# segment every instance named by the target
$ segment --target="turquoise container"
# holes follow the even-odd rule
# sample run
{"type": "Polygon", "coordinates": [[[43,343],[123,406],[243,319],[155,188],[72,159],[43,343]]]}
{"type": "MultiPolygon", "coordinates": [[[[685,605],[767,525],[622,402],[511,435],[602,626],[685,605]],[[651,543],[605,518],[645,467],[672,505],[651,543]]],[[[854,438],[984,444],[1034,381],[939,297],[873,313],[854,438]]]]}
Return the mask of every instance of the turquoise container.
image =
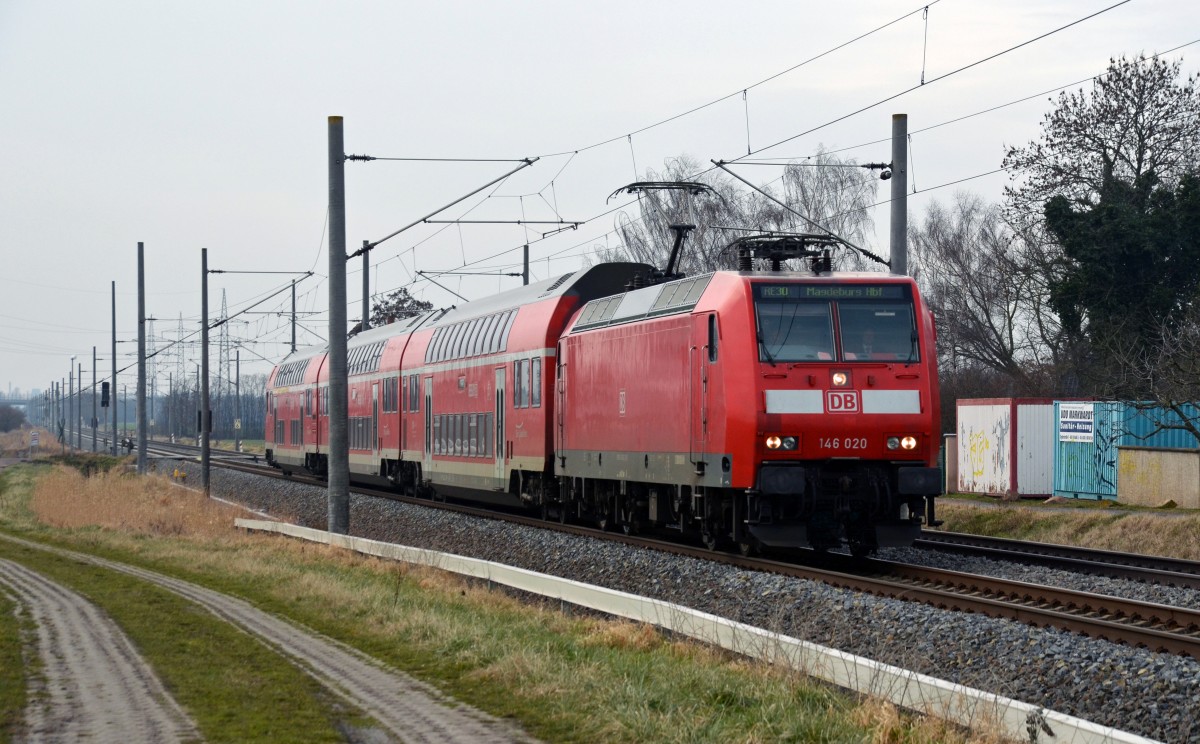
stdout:
{"type": "MultiPolygon", "coordinates": [[[[1055,401],[1055,416],[1054,495],[1068,498],[1101,499],[1116,500],[1118,491],[1118,447],[1147,447],[1171,449],[1197,449],[1200,443],[1190,432],[1181,428],[1162,428],[1180,424],[1183,420],[1174,411],[1130,402],[1081,402],[1055,401]]],[[[1200,421],[1200,408],[1190,405],[1183,408],[1183,415],[1194,421],[1200,421]]]]}
{"type": "Polygon", "coordinates": [[[1118,402],[1055,402],[1055,416],[1054,496],[1099,500],[1104,499],[1115,500],[1117,496],[1117,456],[1124,430],[1123,423],[1125,404],[1118,402]]]}

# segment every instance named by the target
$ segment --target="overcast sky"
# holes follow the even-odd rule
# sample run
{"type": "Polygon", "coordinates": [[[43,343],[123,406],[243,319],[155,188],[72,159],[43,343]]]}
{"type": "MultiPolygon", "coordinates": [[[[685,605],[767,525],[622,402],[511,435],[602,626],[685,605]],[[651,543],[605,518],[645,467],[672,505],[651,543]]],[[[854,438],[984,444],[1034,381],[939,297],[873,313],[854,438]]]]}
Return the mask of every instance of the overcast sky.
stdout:
{"type": "MultiPolygon", "coordinates": [[[[573,271],[593,248],[612,243],[612,192],[681,154],[705,163],[742,157],[803,158],[823,147],[864,163],[890,160],[891,114],[907,113],[911,133],[909,220],[963,188],[997,202],[1008,177],[998,170],[1005,147],[1034,139],[1056,88],[1089,86],[1113,56],[1159,53],[1200,40],[1200,4],[1178,0],[1134,0],[1034,42],[1040,36],[1113,5],[1102,0],[938,0],[922,14],[920,2],[857,0],[853,2],[573,1],[441,2],[169,2],[0,0],[0,392],[46,388],[67,375],[74,354],[90,385],[92,346],[98,347],[100,376],[110,374],[111,282],[116,282],[118,366],[131,368],[119,381],[133,386],[137,328],[137,242],[145,243],[147,306],[158,346],[199,329],[201,248],[207,248],[210,270],[315,272],[297,284],[301,345],[323,342],[327,332],[327,117],[344,116],[346,153],[398,158],[540,159],[532,166],[440,215],[439,219],[583,221],[581,227],[544,238],[547,226],[420,225],[380,245],[372,254],[372,291],[381,294],[402,286],[440,307],[462,301],[414,271],[518,272],[522,245],[529,242],[534,280],[573,271]],[[927,131],[920,130],[1028,97],[1027,101],[927,131]],[[921,84],[926,85],[855,115],[841,118],[921,84]],[[803,64],[868,32],[868,37],[803,64]],[[1025,46],[958,71],[1025,42],[1025,46]]],[[[375,241],[505,174],[515,163],[347,162],[347,245],[375,241]]],[[[231,315],[283,290],[229,324],[230,343],[241,345],[242,374],[265,372],[289,350],[290,275],[280,274],[210,275],[210,313],[219,315],[223,295],[231,315]]],[[[446,275],[437,281],[471,299],[519,284],[512,277],[446,275]]],[[[163,353],[156,374],[195,372],[199,349],[189,343],[184,356],[163,353]]],[[[359,318],[360,260],[348,264],[350,318],[359,318]]],[[[779,178],[778,168],[742,165],[733,169],[758,184],[779,178]]],[[[1168,54],[1194,73],[1200,43],[1168,54]]],[[[874,213],[882,243],[870,247],[886,256],[888,205],[874,213]]]]}

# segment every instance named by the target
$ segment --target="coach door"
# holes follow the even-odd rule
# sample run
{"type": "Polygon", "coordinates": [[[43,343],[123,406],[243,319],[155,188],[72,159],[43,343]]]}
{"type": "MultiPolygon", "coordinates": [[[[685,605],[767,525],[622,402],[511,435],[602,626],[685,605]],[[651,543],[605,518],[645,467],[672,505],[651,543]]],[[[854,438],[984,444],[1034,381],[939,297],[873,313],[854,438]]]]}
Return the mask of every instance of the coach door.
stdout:
{"type": "Polygon", "coordinates": [[[379,383],[375,381],[372,385],[372,411],[371,434],[372,449],[377,452],[381,449],[381,445],[379,437],[379,383]]]}
{"type": "Polygon", "coordinates": [[[692,340],[689,358],[689,368],[690,390],[689,394],[690,444],[691,461],[697,465],[696,472],[702,472],[708,436],[710,397],[710,367],[717,362],[717,349],[718,335],[716,314],[709,314],[692,316],[692,340]]]}
{"type": "Polygon", "coordinates": [[[495,371],[495,430],[493,439],[495,448],[494,473],[497,483],[502,489],[506,484],[506,477],[505,466],[507,443],[505,436],[505,404],[506,400],[505,367],[497,367],[495,371]]]}
{"type": "Polygon", "coordinates": [[[423,477],[427,480],[431,479],[432,467],[433,440],[432,401],[433,379],[427,376],[424,380],[424,420],[425,424],[423,464],[423,477]]]}

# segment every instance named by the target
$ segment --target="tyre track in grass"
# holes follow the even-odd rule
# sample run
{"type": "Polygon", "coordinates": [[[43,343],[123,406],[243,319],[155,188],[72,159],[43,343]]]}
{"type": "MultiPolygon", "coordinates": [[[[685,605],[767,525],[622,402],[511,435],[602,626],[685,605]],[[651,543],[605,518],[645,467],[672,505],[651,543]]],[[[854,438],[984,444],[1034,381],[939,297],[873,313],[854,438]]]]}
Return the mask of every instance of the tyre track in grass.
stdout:
{"type": "Polygon", "coordinates": [[[231,622],[291,659],[329,690],[368,715],[398,741],[415,744],[449,742],[529,742],[534,741],[515,725],[455,701],[434,688],[337,641],[260,610],[243,600],[162,574],[90,555],[44,545],[1,534],[3,539],[117,571],[158,585],[200,605],[227,622],[231,622]]]}
{"type": "Polygon", "coordinates": [[[0,558],[0,584],[8,590],[36,624],[36,649],[43,666],[32,686],[26,717],[25,741],[156,742],[198,741],[202,739],[195,725],[116,623],[86,598],[17,563],[0,558]]]}

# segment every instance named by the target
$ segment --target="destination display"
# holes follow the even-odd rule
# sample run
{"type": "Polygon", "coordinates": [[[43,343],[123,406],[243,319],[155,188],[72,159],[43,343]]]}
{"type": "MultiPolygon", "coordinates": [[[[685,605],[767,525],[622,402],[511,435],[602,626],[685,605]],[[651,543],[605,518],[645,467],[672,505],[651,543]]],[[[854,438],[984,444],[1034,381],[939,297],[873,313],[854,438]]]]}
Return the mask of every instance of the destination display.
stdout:
{"type": "Polygon", "coordinates": [[[769,301],[792,300],[821,300],[864,299],[869,300],[890,299],[894,300],[907,298],[906,285],[845,285],[781,284],[757,284],[753,285],[756,299],[769,301]]]}

